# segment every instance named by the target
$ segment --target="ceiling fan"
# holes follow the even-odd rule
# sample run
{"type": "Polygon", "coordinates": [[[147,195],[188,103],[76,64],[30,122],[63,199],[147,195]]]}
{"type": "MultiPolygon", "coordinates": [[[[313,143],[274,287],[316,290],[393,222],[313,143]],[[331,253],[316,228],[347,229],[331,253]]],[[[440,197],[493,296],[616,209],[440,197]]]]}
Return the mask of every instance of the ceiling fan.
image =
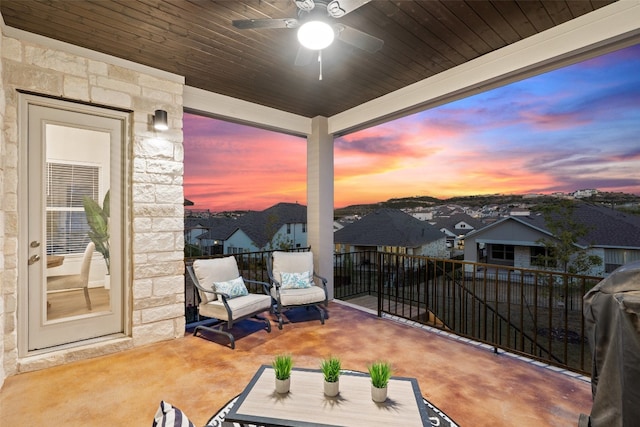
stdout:
{"type": "MultiPolygon", "coordinates": [[[[239,29],[268,29],[279,28],[298,29],[298,38],[300,45],[295,61],[295,65],[305,65],[309,63],[314,55],[314,51],[318,51],[318,63],[322,63],[321,51],[332,44],[335,39],[371,53],[375,53],[382,48],[385,41],[364,32],[337,22],[336,20],[369,2],[371,0],[293,0],[298,9],[298,18],[233,20],[232,25],[239,29]]],[[[322,80],[322,74],[320,70],[320,80],[322,80]]]]}

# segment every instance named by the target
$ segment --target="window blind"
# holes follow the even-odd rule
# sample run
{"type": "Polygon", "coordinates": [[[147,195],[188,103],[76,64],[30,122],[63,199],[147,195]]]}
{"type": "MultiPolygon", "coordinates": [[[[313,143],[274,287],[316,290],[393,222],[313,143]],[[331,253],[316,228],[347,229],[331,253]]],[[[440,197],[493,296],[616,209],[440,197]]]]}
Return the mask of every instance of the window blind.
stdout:
{"type": "Polygon", "coordinates": [[[58,254],[83,253],[86,246],[90,240],[88,236],[89,229],[83,205],[83,197],[89,197],[101,204],[99,189],[100,166],[56,162],[47,162],[46,200],[47,206],[47,254],[58,254]]]}

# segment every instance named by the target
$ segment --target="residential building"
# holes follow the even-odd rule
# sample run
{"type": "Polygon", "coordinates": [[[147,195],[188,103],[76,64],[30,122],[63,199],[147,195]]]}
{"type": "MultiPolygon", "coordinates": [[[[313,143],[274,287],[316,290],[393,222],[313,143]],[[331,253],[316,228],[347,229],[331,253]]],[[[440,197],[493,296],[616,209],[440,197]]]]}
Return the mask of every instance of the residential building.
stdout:
{"type": "Polygon", "coordinates": [[[596,189],[583,189],[575,191],[571,195],[575,198],[585,198],[593,196],[598,194],[598,190],[596,189]]]}
{"type": "MultiPolygon", "coordinates": [[[[466,261],[478,262],[527,268],[537,267],[536,258],[544,252],[544,246],[541,240],[555,238],[545,223],[543,214],[537,213],[530,216],[509,216],[478,230],[473,231],[466,236],[464,256],[466,261]]],[[[587,227],[587,234],[576,242],[577,247],[587,250],[590,255],[595,255],[601,258],[604,263],[599,267],[595,267],[589,274],[597,276],[612,272],[616,268],[629,262],[640,260],[640,217],[605,207],[586,203],[576,202],[572,220],[587,227]]]]}
{"type": "Polygon", "coordinates": [[[418,219],[422,221],[428,221],[433,219],[433,211],[431,210],[427,211],[423,210],[420,211],[412,212],[411,215],[418,219]]]}
{"type": "Polygon", "coordinates": [[[200,223],[204,228],[205,232],[197,236],[197,245],[200,249],[202,254],[211,255],[221,254],[225,253],[224,245],[226,241],[239,227],[239,219],[234,217],[211,217],[206,219],[201,220],[200,223]]]}
{"type": "Polygon", "coordinates": [[[380,209],[371,213],[335,232],[334,237],[337,252],[366,251],[368,250],[437,257],[449,257],[446,242],[446,235],[435,227],[397,209],[380,209]]]}
{"type": "Polygon", "coordinates": [[[253,252],[265,250],[299,248],[307,246],[307,207],[296,203],[280,203],[261,211],[252,211],[239,218],[237,226],[233,232],[224,240],[224,253],[230,254],[232,253],[253,252]]]}
{"type": "Polygon", "coordinates": [[[523,208],[513,208],[509,213],[510,216],[530,216],[531,212],[529,209],[523,208]]]}
{"type": "Polygon", "coordinates": [[[280,248],[298,248],[307,246],[307,239],[306,206],[295,203],[280,203],[261,211],[250,211],[242,215],[229,217],[225,216],[212,216],[208,218],[185,218],[185,241],[199,248],[202,254],[208,255],[221,254],[231,254],[269,250],[280,248]]]}
{"type": "Polygon", "coordinates": [[[447,247],[454,251],[459,251],[464,249],[464,240],[466,235],[472,231],[483,227],[484,225],[481,221],[465,213],[457,213],[447,217],[438,217],[429,222],[442,231],[447,237],[447,247]]]}

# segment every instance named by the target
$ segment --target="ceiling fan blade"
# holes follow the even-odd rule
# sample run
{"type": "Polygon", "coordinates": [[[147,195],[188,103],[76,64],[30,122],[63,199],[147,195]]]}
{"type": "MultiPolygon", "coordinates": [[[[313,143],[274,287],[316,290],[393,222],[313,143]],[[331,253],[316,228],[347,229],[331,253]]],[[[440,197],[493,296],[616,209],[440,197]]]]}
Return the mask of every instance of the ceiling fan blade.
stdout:
{"type": "Polygon", "coordinates": [[[295,60],[295,65],[298,66],[305,66],[309,64],[312,60],[315,52],[309,49],[304,48],[303,46],[299,46],[295,60]]]}
{"type": "Polygon", "coordinates": [[[327,5],[327,10],[328,14],[334,18],[339,18],[345,15],[367,3],[372,0],[331,0],[327,5]]]}
{"type": "Polygon", "coordinates": [[[297,28],[299,24],[298,20],[294,18],[286,18],[282,19],[258,19],[236,20],[232,21],[233,26],[239,29],[258,29],[281,28],[297,28]]]}
{"type": "Polygon", "coordinates": [[[370,53],[374,53],[380,50],[384,46],[384,41],[378,38],[351,27],[346,26],[342,24],[335,24],[334,29],[336,32],[336,38],[346,43],[366,51],[370,53]]]}
{"type": "Polygon", "coordinates": [[[309,12],[315,8],[315,4],[314,0],[294,0],[295,3],[297,7],[301,10],[305,12],[309,12]]]}

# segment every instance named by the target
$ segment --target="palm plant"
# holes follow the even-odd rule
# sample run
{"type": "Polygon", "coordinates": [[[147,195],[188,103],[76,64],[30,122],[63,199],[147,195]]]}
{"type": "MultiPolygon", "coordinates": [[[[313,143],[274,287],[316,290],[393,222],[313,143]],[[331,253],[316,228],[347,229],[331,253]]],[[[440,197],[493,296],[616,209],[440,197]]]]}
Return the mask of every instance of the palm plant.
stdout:
{"type": "Polygon", "coordinates": [[[106,264],[107,274],[110,274],[110,248],[109,239],[110,195],[110,191],[106,192],[103,202],[102,207],[94,200],[86,195],[83,199],[83,203],[88,225],[90,229],[88,232],[89,237],[94,244],[96,251],[102,254],[106,264]]]}
{"type": "Polygon", "coordinates": [[[329,358],[322,361],[320,366],[322,372],[324,376],[325,381],[330,382],[337,382],[339,378],[340,374],[341,366],[341,360],[337,357],[333,356],[329,358]]]}

